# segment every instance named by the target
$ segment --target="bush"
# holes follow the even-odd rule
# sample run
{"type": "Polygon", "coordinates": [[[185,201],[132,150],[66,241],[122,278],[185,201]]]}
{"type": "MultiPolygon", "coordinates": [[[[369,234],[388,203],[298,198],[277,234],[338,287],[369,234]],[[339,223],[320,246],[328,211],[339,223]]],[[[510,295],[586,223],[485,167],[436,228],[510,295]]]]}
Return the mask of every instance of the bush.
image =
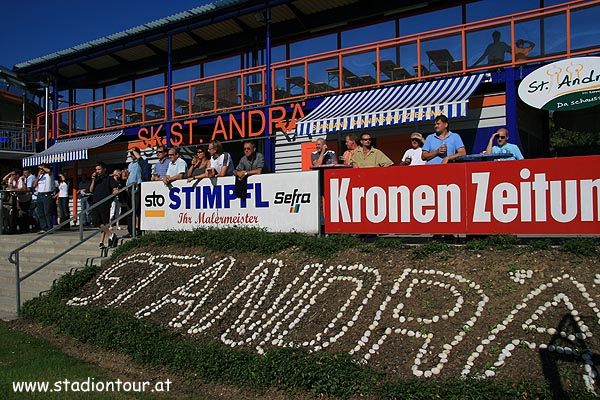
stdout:
{"type": "Polygon", "coordinates": [[[112,254],[113,259],[134,248],[145,246],[154,247],[168,246],[176,244],[187,247],[202,246],[217,251],[224,251],[249,252],[253,251],[263,254],[270,254],[291,248],[295,248],[309,255],[327,257],[336,252],[358,246],[361,242],[357,237],[349,235],[334,235],[327,237],[321,237],[300,233],[275,233],[256,228],[232,228],[228,229],[208,228],[199,228],[192,231],[171,231],[144,235],[143,237],[131,240],[118,247],[112,254]]]}
{"type": "Polygon", "coordinates": [[[577,255],[584,256],[592,256],[597,254],[597,243],[595,239],[589,238],[574,238],[565,240],[562,244],[562,249],[577,255]]]}
{"type": "Polygon", "coordinates": [[[470,240],[466,242],[465,247],[470,250],[478,251],[486,249],[495,249],[502,250],[509,249],[513,248],[519,244],[519,238],[513,235],[493,235],[480,238],[475,238],[470,240]]]}
{"type": "Polygon", "coordinates": [[[446,243],[435,241],[431,241],[424,245],[415,248],[412,253],[413,258],[420,259],[424,259],[434,254],[447,251],[449,247],[446,243]]]}

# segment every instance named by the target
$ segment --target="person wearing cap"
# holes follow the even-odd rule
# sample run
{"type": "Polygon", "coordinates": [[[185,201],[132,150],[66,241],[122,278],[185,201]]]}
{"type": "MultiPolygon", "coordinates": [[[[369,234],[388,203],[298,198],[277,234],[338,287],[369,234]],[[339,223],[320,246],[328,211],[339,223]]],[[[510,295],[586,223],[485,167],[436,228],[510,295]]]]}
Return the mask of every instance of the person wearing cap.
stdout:
{"type": "Polygon", "coordinates": [[[508,142],[509,136],[507,128],[500,128],[495,133],[491,135],[486,150],[487,154],[512,154],[512,157],[498,159],[495,161],[516,160],[520,160],[524,159],[524,158],[518,146],[514,144],[508,142]],[[497,139],[498,144],[497,146],[493,145],[494,139],[497,139]]]}
{"type": "Polygon", "coordinates": [[[39,166],[37,176],[34,182],[34,186],[37,187],[37,203],[36,208],[39,224],[41,230],[37,233],[43,233],[53,228],[53,223],[52,216],[53,212],[52,207],[52,199],[55,189],[55,183],[49,166],[45,164],[39,166]]]}
{"type": "Polygon", "coordinates": [[[408,149],[403,155],[401,165],[408,165],[412,166],[417,165],[425,165],[426,163],[422,158],[422,148],[424,141],[423,137],[419,132],[415,132],[411,134],[411,142],[412,148],[408,149]]]}

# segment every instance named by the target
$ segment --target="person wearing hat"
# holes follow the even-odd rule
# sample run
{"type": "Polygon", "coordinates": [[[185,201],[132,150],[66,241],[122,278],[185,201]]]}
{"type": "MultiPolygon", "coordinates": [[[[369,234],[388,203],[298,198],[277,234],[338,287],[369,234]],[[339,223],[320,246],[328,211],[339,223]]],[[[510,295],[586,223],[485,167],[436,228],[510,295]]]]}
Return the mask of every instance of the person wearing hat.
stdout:
{"type": "Polygon", "coordinates": [[[412,148],[408,149],[403,155],[401,165],[412,165],[410,166],[419,165],[425,165],[426,163],[422,158],[422,148],[424,141],[423,137],[419,132],[415,132],[411,134],[411,142],[412,148]]]}
{"type": "Polygon", "coordinates": [[[55,189],[55,184],[54,179],[51,173],[51,169],[47,164],[39,165],[37,177],[34,182],[34,187],[37,187],[37,203],[36,208],[39,224],[41,229],[39,233],[43,233],[53,228],[52,213],[53,215],[52,206],[52,199],[55,189]]]}

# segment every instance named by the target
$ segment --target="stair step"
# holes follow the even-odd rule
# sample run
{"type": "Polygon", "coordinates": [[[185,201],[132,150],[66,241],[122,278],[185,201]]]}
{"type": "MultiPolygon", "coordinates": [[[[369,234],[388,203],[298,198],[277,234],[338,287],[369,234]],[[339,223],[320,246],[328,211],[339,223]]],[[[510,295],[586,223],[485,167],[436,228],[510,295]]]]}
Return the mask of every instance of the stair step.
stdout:
{"type": "MultiPolygon", "coordinates": [[[[87,259],[93,257],[100,257],[100,251],[98,247],[98,237],[96,236],[82,244],[21,283],[21,301],[23,302],[38,296],[42,292],[49,290],[56,279],[74,269],[79,269],[84,267],[87,259]]],[[[15,271],[14,265],[8,262],[9,253],[24,244],[41,236],[34,234],[21,234],[19,235],[1,235],[0,243],[0,318],[15,317],[16,300],[15,271]]],[[[59,253],[79,242],[79,232],[76,228],[70,231],[60,231],[39,240],[29,247],[21,251],[19,255],[20,272],[22,276],[33,270],[59,253]]],[[[92,231],[84,231],[84,238],[90,235],[92,231]]],[[[100,260],[96,260],[96,265],[100,264],[100,260]]]]}

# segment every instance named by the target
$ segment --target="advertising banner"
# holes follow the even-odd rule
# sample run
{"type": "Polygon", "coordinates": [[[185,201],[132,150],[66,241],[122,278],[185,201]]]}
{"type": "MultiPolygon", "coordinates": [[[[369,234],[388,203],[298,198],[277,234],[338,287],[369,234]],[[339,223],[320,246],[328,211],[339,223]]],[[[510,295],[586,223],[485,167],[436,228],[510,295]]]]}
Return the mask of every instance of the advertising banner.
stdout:
{"type": "Polygon", "coordinates": [[[600,104],[600,57],[580,57],[558,61],[541,67],[534,71],[523,79],[518,88],[519,97],[526,103],[535,108],[547,110],[558,110],[563,111],[587,108],[600,104]]]}
{"type": "Polygon", "coordinates": [[[161,182],[142,182],[141,230],[191,230],[198,227],[228,227],[237,226],[265,228],[270,231],[318,233],[319,221],[318,171],[306,171],[306,172],[257,175],[248,178],[247,193],[244,201],[236,196],[235,177],[205,178],[199,182],[193,181],[189,183],[184,180],[175,181],[171,187],[166,186],[161,182]]]}
{"type": "Polygon", "coordinates": [[[497,161],[425,166],[338,170],[329,170],[324,172],[324,208],[326,233],[439,234],[600,234],[600,156],[513,161],[497,161]]]}

